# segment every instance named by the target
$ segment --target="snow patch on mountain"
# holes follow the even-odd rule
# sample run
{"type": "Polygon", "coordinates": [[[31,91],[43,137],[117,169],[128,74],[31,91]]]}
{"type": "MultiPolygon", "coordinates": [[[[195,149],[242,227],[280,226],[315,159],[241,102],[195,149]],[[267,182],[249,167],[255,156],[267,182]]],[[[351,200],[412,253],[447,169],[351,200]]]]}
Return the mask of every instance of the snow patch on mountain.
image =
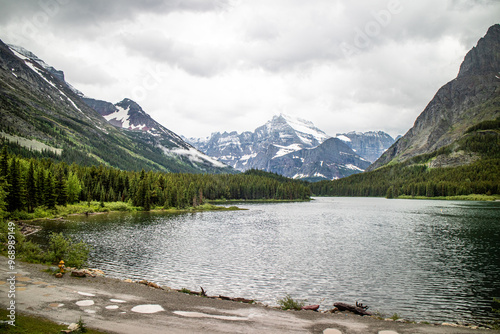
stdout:
{"type": "Polygon", "coordinates": [[[351,139],[344,135],[338,135],[335,137],[345,142],[349,142],[350,144],[351,140],[351,139]]]}
{"type": "Polygon", "coordinates": [[[324,142],[327,139],[331,137],[321,130],[315,127],[313,123],[309,121],[299,118],[295,118],[283,113],[279,116],[284,118],[290,127],[294,129],[298,134],[301,139],[306,143],[311,144],[311,140],[306,136],[300,135],[303,134],[311,136],[315,139],[320,143],[324,142]]]}
{"type": "Polygon", "coordinates": [[[355,170],[362,172],[365,170],[363,169],[362,169],[352,164],[347,164],[344,166],[348,169],[355,170]]]}
{"type": "Polygon", "coordinates": [[[70,90],[72,90],[77,96],[83,97],[84,94],[65,81],[64,76],[64,72],[56,69],[52,66],[49,65],[44,61],[31,52],[22,47],[10,44],[8,44],[9,49],[19,58],[25,61],[28,60],[32,61],[39,65],[48,72],[55,76],[58,79],[66,84],[70,90]]]}
{"type": "Polygon", "coordinates": [[[126,108],[126,109],[119,106],[115,106],[116,108],[116,112],[103,116],[107,121],[115,120],[122,123],[122,128],[130,128],[129,115],[130,106],[126,108]]]}
{"type": "Polygon", "coordinates": [[[173,154],[186,157],[193,163],[205,163],[207,162],[219,168],[224,168],[228,166],[220,162],[215,159],[204,154],[192,147],[187,149],[181,148],[168,149],[164,147],[162,147],[166,154],[173,154]]]}
{"type": "Polygon", "coordinates": [[[277,157],[283,156],[292,152],[294,152],[302,149],[302,148],[300,144],[294,144],[287,146],[273,145],[276,147],[280,149],[278,151],[273,158],[279,158],[277,157]]]}

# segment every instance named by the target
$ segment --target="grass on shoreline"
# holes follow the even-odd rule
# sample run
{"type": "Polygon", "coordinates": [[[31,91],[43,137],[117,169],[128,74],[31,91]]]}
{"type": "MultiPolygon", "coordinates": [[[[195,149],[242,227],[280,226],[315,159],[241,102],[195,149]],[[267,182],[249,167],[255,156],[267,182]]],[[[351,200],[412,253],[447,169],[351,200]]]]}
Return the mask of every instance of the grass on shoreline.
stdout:
{"type": "MultiPolygon", "coordinates": [[[[17,212],[10,213],[9,220],[20,221],[28,221],[40,219],[51,219],[65,217],[71,215],[100,213],[117,212],[145,212],[142,207],[136,207],[126,202],[104,202],[103,205],[97,201],[93,201],[91,202],[81,202],[74,204],[69,204],[65,206],[58,206],[54,209],[48,209],[41,207],[36,208],[33,213],[23,212],[15,211],[17,212]]],[[[235,206],[227,207],[214,205],[214,204],[207,203],[194,207],[190,207],[181,209],[173,208],[165,209],[161,207],[152,208],[149,212],[181,213],[190,212],[217,211],[228,211],[243,210],[235,206]]]]}
{"type": "Polygon", "coordinates": [[[397,199],[408,199],[429,200],[446,200],[469,201],[493,201],[500,200],[500,195],[496,195],[474,194],[469,194],[471,195],[448,196],[429,197],[423,196],[414,196],[402,195],[397,197],[397,199]]]}
{"type": "Polygon", "coordinates": [[[290,200],[270,199],[229,199],[231,200],[225,199],[209,200],[208,203],[215,204],[219,204],[240,203],[283,203],[304,202],[309,202],[313,200],[312,198],[310,199],[305,199],[307,200],[299,199],[290,200]]]}

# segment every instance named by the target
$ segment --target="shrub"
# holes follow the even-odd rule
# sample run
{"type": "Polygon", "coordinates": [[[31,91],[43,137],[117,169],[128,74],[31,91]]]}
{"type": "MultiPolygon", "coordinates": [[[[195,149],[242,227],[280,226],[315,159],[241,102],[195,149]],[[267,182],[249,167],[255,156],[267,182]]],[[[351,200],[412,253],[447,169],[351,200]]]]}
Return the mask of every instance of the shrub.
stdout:
{"type": "Polygon", "coordinates": [[[45,253],[41,250],[40,246],[30,241],[23,243],[21,252],[23,252],[21,256],[23,260],[32,263],[42,263],[47,261],[46,257],[46,253],[45,253]]]}
{"type": "Polygon", "coordinates": [[[86,327],[86,325],[82,319],[81,316],[78,322],[77,321],[78,328],[77,333],[86,333],[88,331],[86,327]]]}
{"type": "Polygon", "coordinates": [[[58,264],[62,260],[64,260],[66,266],[71,267],[75,267],[80,268],[86,264],[91,248],[89,245],[83,242],[73,243],[70,238],[64,237],[62,233],[52,233],[50,237],[49,243],[49,247],[47,255],[47,261],[58,264]]]}
{"type": "MultiPolygon", "coordinates": [[[[10,231],[8,225],[9,223],[6,221],[0,221],[0,251],[7,251],[8,234],[10,231]]],[[[15,232],[14,236],[15,236],[16,247],[17,249],[22,248],[22,246],[25,240],[25,236],[21,233],[17,225],[16,224],[14,233],[15,232]]]]}
{"type": "Polygon", "coordinates": [[[87,264],[86,263],[91,249],[89,245],[83,242],[78,242],[80,243],[72,244],[66,256],[66,266],[73,267],[80,268],[87,264]]]}
{"type": "Polygon", "coordinates": [[[58,263],[66,257],[64,256],[68,253],[69,247],[70,249],[71,240],[65,237],[64,237],[62,233],[57,233],[53,232],[50,237],[49,243],[48,254],[48,260],[53,263],[58,263]]]}
{"type": "Polygon", "coordinates": [[[297,301],[292,299],[290,295],[287,294],[284,298],[277,301],[278,305],[280,305],[280,306],[282,310],[287,310],[291,309],[296,310],[301,310],[302,308],[305,304],[303,301],[297,301]]]}

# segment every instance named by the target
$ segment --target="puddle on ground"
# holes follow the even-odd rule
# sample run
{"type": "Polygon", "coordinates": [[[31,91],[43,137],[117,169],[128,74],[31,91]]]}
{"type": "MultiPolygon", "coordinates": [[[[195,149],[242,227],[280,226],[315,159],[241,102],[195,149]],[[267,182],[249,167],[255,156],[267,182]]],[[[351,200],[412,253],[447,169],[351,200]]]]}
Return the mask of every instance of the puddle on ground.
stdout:
{"type": "Polygon", "coordinates": [[[163,307],[159,305],[149,304],[147,305],[139,305],[132,308],[131,311],[138,313],[143,313],[148,314],[155,313],[159,312],[164,311],[163,307]]]}
{"type": "Polygon", "coordinates": [[[82,292],[78,291],[77,293],[83,296],[94,297],[95,297],[95,294],[84,292],[82,292]]]}
{"type": "Polygon", "coordinates": [[[49,304],[50,307],[55,308],[63,307],[64,305],[65,304],[56,303],[53,303],[49,304]]]}
{"type": "Polygon", "coordinates": [[[77,300],[76,305],[83,307],[87,306],[91,306],[94,305],[94,301],[92,300],[81,300],[83,301],[78,301],[77,300]]]}
{"type": "Polygon", "coordinates": [[[125,300],[115,299],[111,299],[109,300],[113,303],[126,303],[126,302],[125,300]]]}

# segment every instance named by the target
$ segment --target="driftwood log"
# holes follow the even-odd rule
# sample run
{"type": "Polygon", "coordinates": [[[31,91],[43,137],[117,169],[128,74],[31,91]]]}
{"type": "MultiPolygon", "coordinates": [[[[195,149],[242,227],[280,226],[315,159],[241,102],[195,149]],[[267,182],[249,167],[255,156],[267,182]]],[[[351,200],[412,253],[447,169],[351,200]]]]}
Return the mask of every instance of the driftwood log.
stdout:
{"type": "Polygon", "coordinates": [[[231,301],[245,303],[250,304],[254,303],[254,300],[242,298],[235,298],[219,295],[218,298],[222,300],[226,300],[231,301]]]}
{"type": "Polygon", "coordinates": [[[304,306],[300,309],[305,310],[307,310],[318,311],[318,310],[320,306],[321,305],[306,305],[308,306],[304,306]]]}
{"type": "Polygon", "coordinates": [[[361,307],[347,304],[346,303],[342,303],[338,302],[340,303],[335,303],[332,305],[341,311],[349,311],[362,316],[367,315],[371,315],[371,313],[367,311],[365,307],[361,307]]]}

